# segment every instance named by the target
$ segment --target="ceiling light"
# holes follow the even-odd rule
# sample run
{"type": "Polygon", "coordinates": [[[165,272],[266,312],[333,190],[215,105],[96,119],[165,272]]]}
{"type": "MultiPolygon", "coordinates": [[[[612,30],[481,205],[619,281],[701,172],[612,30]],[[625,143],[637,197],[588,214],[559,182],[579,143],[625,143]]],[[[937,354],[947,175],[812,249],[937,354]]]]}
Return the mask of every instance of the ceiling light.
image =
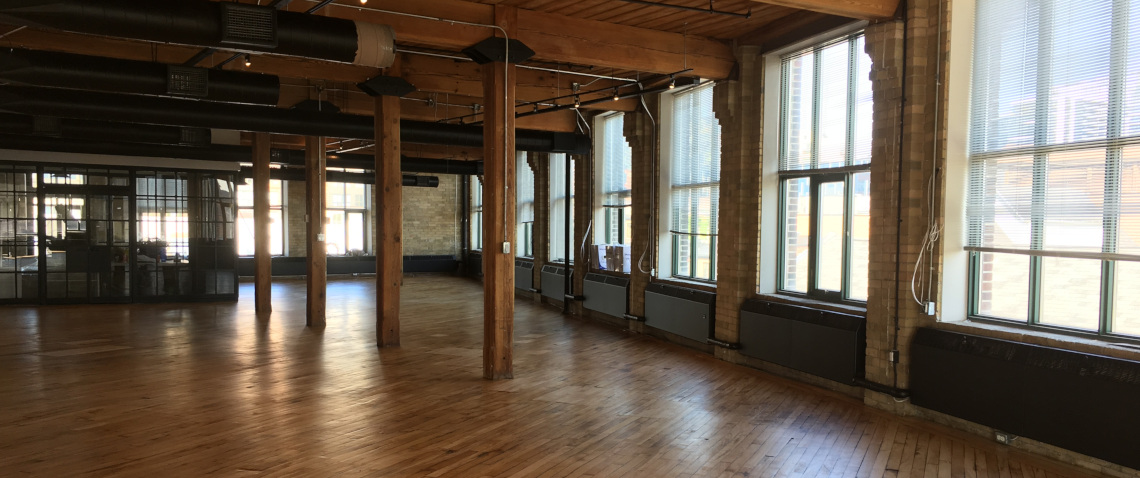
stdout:
{"type": "Polygon", "coordinates": [[[246,53],[244,59],[244,65],[249,68],[252,64],[251,58],[250,54],[246,53]]]}
{"type": "Polygon", "coordinates": [[[616,101],[620,100],[619,89],[618,87],[615,87],[614,90],[613,100],[616,101]]]}
{"type": "Polygon", "coordinates": [[[362,5],[367,3],[367,0],[360,0],[360,2],[362,5]]]}
{"type": "Polygon", "coordinates": [[[670,79],[670,81],[668,87],[670,89],[674,89],[675,87],[675,79],[674,79],[671,74],[670,79]]]}
{"type": "Polygon", "coordinates": [[[581,104],[580,99],[576,94],[574,98],[573,108],[576,109],[580,108],[581,104]]]}

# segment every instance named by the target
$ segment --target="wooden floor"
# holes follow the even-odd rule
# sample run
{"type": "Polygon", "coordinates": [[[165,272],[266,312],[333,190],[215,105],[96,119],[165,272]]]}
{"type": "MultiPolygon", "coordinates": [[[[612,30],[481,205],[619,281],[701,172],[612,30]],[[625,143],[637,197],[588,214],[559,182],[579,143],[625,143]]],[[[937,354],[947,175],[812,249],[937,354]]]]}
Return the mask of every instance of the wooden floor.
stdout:
{"type": "Polygon", "coordinates": [[[878,412],[852,400],[645,337],[560,315],[556,310],[518,301],[515,323],[515,380],[492,382],[481,379],[481,284],[456,277],[408,277],[403,293],[402,348],[378,350],[375,346],[372,279],[329,281],[328,327],[320,331],[304,327],[304,282],[293,281],[274,284],[274,315],[266,321],[254,317],[251,284],[242,284],[240,303],[0,308],[0,475],[5,476],[296,476],[456,476],[461,477],[632,476],[636,477],[799,476],[958,476],[1033,477],[1086,476],[1082,472],[947,429],[878,412]]]}

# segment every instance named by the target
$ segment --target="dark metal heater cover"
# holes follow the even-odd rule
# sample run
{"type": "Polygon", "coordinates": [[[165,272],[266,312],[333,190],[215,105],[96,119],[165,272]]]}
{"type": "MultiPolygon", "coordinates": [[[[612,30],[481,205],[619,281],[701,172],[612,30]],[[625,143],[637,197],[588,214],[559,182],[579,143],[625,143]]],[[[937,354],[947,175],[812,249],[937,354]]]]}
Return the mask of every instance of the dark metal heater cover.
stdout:
{"type": "Polygon", "coordinates": [[[416,87],[411,84],[403,78],[399,77],[385,76],[377,76],[357,85],[360,90],[371,96],[389,96],[402,97],[412,92],[416,91],[416,87]]]}
{"type": "Polygon", "coordinates": [[[495,62],[521,63],[533,57],[536,53],[520,41],[513,39],[509,40],[509,52],[507,47],[508,43],[504,38],[490,37],[461,51],[480,65],[495,62]]]}

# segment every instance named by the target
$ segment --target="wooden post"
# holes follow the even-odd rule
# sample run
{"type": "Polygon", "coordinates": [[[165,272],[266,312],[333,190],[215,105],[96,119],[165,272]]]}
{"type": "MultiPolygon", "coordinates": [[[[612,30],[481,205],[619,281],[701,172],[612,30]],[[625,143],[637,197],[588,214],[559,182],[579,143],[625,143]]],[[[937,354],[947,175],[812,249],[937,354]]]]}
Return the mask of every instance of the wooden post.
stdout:
{"type": "MultiPolygon", "coordinates": [[[[515,230],[515,120],[514,115],[515,93],[515,66],[499,62],[482,65],[485,101],[484,128],[484,186],[483,190],[484,242],[484,378],[493,380],[513,377],[512,343],[513,339],[514,284],[515,230]]],[[[513,36],[517,22],[517,9],[497,6],[495,10],[496,23],[513,36]]]]}
{"type": "Polygon", "coordinates": [[[325,325],[327,274],[325,235],[325,171],[326,167],[325,142],[323,137],[306,137],[305,163],[306,179],[307,259],[307,295],[306,322],[308,326],[321,326],[325,325]]]}
{"type": "Polygon", "coordinates": [[[271,312],[271,262],[270,239],[270,135],[266,133],[255,133],[253,139],[253,182],[254,206],[255,278],[255,312],[267,314],[271,312]]]}
{"type": "Polygon", "coordinates": [[[400,98],[393,96],[380,96],[375,99],[375,164],[377,204],[376,219],[376,276],[377,342],[380,347],[396,346],[400,344],[399,324],[400,314],[399,300],[402,277],[402,183],[400,141],[400,98]]]}

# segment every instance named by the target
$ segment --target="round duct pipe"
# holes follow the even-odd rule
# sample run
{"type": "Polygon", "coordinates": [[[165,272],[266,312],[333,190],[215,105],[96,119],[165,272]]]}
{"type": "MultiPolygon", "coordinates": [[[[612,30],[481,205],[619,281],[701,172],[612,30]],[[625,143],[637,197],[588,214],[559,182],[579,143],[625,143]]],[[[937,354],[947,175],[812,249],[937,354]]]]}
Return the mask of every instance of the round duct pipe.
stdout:
{"type": "Polygon", "coordinates": [[[10,134],[21,135],[33,135],[51,138],[99,141],[119,141],[149,144],[205,147],[211,145],[211,130],[207,128],[189,128],[170,126],[134,124],[47,117],[36,117],[24,115],[0,113],[0,131],[10,134]]]}
{"type": "Polygon", "coordinates": [[[272,7],[238,3],[185,0],[156,2],[149,0],[9,0],[0,4],[0,22],[16,25],[55,29],[77,33],[243,51],[262,52],[383,68],[390,67],[395,57],[394,34],[390,26],[361,23],[349,20],[278,10],[272,7]]]}
{"type": "MultiPolygon", "coordinates": [[[[45,115],[65,118],[98,119],[118,122],[213,128],[300,135],[374,140],[374,117],[367,116],[284,109],[262,106],[228,104],[177,99],[16,86],[0,86],[0,111],[33,115],[45,115]]],[[[483,147],[483,127],[401,120],[401,142],[410,143],[483,147]]],[[[586,154],[590,151],[591,141],[588,135],[530,130],[515,130],[516,149],[522,151],[586,154]]]]}
{"type": "Polygon", "coordinates": [[[279,100],[280,82],[278,76],[243,72],[167,65],[153,62],[114,59],[103,57],[51,52],[16,49],[0,51],[0,80],[13,84],[161,96],[183,97],[220,102],[255,104],[276,106],[279,100]]]}

